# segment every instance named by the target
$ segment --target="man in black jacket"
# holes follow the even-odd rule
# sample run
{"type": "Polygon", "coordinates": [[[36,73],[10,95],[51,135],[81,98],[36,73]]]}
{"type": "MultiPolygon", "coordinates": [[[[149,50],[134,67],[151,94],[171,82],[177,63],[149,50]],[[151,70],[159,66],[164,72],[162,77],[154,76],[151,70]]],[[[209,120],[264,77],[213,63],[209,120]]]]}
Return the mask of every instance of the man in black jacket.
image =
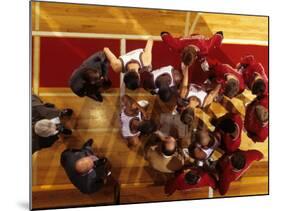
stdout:
{"type": "Polygon", "coordinates": [[[65,117],[69,117],[73,114],[73,110],[69,108],[64,109],[60,110],[61,109],[56,108],[54,104],[50,103],[43,102],[36,94],[32,94],[32,154],[41,149],[51,147],[59,138],[59,134],[71,135],[72,131],[64,126],[61,122],[61,119],[65,117]]]}
{"type": "Polygon", "coordinates": [[[110,175],[110,171],[108,169],[108,162],[106,158],[98,158],[93,152],[92,145],[94,140],[90,139],[83,145],[82,149],[67,149],[61,153],[61,163],[68,177],[73,184],[75,186],[83,193],[90,194],[99,191],[107,181],[108,176],[110,175]]]}
{"type": "Polygon", "coordinates": [[[69,81],[70,87],[74,93],[80,97],[87,96],[97,101],[102,102],[104,98],[100,95],[102,91],[111,87],[111,82],[108,77],[108,61],[103,51],[100,51],[95,53],[88,58],[73,72],[69,81]]]}

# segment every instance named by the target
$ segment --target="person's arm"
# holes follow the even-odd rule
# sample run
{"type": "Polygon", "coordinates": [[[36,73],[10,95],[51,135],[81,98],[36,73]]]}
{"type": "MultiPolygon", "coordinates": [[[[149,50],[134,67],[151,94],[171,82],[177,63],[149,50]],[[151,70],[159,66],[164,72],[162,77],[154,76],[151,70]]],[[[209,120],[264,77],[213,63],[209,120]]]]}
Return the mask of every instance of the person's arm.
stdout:
{"type": "Polygon", "coordinates": [[[205,107],[212,103],[214,99],[218,94],[221,88],[221,84],[217,84],[215,88],[211,91],[209,92],[204,102],[203,107],[205,107]]]}
{"type": "Polygon", "coordinates": [[[107,58],[108,59],[113,70],[118,73],[121,72],[122,68],[122,64],[120,60],[111,52],[109,48],[105,47],[104,50],[104,52],[107,58]]]}
{"type": "Polygon", "coordinates": [[[132,106],[133,105],[137,107],[142,114],[143,118],[145,119],[149,119],[148,116],[147,112],[144,109],[144,108],[139,105],[134,99],[127,95],[125,95],[121,97],[121,104],[126,107],[128,106],[132,106]]]}
{"type": "Polygon", "coordinates": [[[152,62],[152,53],[153,41],[150,37],[150,40],[149,38],[144,49],[144,51],[142,55],[142,60],[144,64],[144,66],[150,66],[152,62]]]}
{"type": "Polygon", "coordinates": [[[184,64],[183,69],[184,67],[183,72],[184,76],[182,82],[180,92],[180,96],[181,98],[185,98],[186,95],[188,91],[188,79],[189,81],[188,74],[188,66],[185,66],[184,64]]]}
{"type": "Polygon", "coordinates": [[[179,39],[178,38],[174,38],[170,33],[166,32],[162,32],[161,35],[161,37],[164,43],[166,43],[172,50],[176,51],[180,51],[181,49],[181,43],[179,39]]]}
{"type": "Polygon", "coordinates": [[[158,136],[161,141],[164,141],[166,136],[166,135],[159,130],[157,130],[154,134],[158,136]]]}

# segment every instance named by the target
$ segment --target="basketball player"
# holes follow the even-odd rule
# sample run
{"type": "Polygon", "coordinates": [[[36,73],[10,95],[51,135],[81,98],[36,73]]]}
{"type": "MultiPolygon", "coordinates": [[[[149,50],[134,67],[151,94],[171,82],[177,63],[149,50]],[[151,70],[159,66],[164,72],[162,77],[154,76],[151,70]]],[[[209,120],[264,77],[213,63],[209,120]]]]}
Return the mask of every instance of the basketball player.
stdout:
{"type": "Polygon", "coordinates": [[[155,131],[156,130],[156,126],[153,122],[149,120],[148,114],[146,112],[143,107],[142,107],[133,99],[127,95],[124,95],[121,100],[122,108],[120,116],[121,126],[121,131],[122,135],[127,141],[128,146],[129,148],[133,148],[139,145],[140,142],[139,137],[141,133],[144,134],[149,134],[155,131]]]}
{"type": "Polygon", "coordinates": [[[195,114],[194,113],[195,108],[203,108],[211,104],[218,93],[221,87],[219,83],[216,87],[208,93],[207,93],[203,87],[195,84],[188,84],[188,66],[184,66],[183,72],[184,76],[184,77],[182,81],[182,86],[180,92],[180,97],[177,104],[176,111],[181,114],[181,120],[184,124],[191,125],[194,119],[195,114]]]}
{"type": "Polygon", "coordinates": [[[263,95],[265,96],[259,96],[254,99],[246,108],[245,121],[244,126],[247,132],[248,137],[252,139],[255,142],[263,142],[267,139],[268,135],[269,128],[268,127],[268,95],[263,95]]]}
{"type": "Polygon", "coordinates": [[[208,165],[208,161],[211,157],[213,153],[217,148],[220,144],[218,138],[211,132],[207,129],[206,128],[201,130],[196,131],[194,135],[195,137],[195,141],[190,145],[188,149],[191,157],[192,157],[196,160],[195,164],[198,166],[202,167],[208,165]]]}
{"type": "Polygon", "coordinates": [[[185,170],[177,176],[171,180],[166,183],[165,188],[165,192],[167,195],[171,195],[177,190],[184,191],[192,189],[194,189],[202,187],[208,187],[208,186],[214,189],[216,188],[216,181],[213,177],[212,175],[205,171],[201,168],[191,168],[185,170]]]}
{"type": "Polygon", "coordinates": [[[121,72],[125,74],[124,77],[124,82],[126,86],[126,88],[133,90],[135,90],[140,87],[140,73],[146,70],[150,71],[152,68],[152,54],[153,40],[149,39],[146,44],[145,48],[143,49],[137,49],[127,53],[123,55],[118,58],[111,52],[109,48],[105,47],[104,51],[108,59],[113,70],[118,73],[121,72]]]}
{"type": "Polygon", "coordinates": [[[245,87],[243,76],[237,69],[231,67],[230,65],[226,64],[217,63],[213,65],[212,64],[213,73],[214,83],[217,84],[221,85],[220,91],[219,93],[224,95],[230,98],[232,98],[240,94],[244,91],[245,87]]]}
{"type": "Polygon", "coordinates": [[[243,121],[240,115],[238,114],[234,114],[228,113],[218,119],[211,121],[211,122],[215,127],[215,131],[214,131],[220,138],[220,148],[221,148],[227,153],[232,153],[237,150],[240,146],[241,142],[241,135],[243,128],[243,121]]]}
{"type": "Polygon", "coordinates": [[[223,38],[223,32],[219,31],[221,32],[218,32],[210,38],[208,38],[202,35],[192,35],[184,37],[178,37],[176,38],[172,36],[169,32],[163,32],[161,33],[161,37],[164,43],[166,43],[170,49],[177,53],[181,54],[182,58],[185,62],[183,62],[187,65],[190,64],[195,60],[199,61],[201,65],[202,70],[205,71],[209,71],[209,66],[206,58],[211,50],[216,48],[220,48],[223,38]]]}
{"type": "Polygon", "coordinates": [[[149,91],[153,94],[158,94],[160,98],[163,102],[167,102],[171,100],[172,96],[176,95],[177,94],[177,90],[179,87],[181,83],[183,77],[181,72],[175,69],[171,66],[165,66],[150,72],[146,71],[141,74],[141,79],[143,88],[149,91]]]}
{"type": "Polygon", "coordinates": [[[174,136],[164,134],[159,130],[155,132],[158,141],[150,146],[145,148],[145,158],[149,163],[150,166],[154,169],[160,172],[165,173],[173,173],[182,169],[186,162],[190,163],[189,162],[188,158],[184,156],[180,149],[180,147],[177,139],[174,136]]]}
{"type": "Polygon", "coordinates": [[[219,178],[218,187],[221,195],[225,195],[227,192],[231,183],[234,181],[238,180],[249,168],[253,163],[254,161],[258,161],[262,159],[263,155],[260,151],[256,150],[250,150],[246,151],[238,150],[233,153],[229,155],[230,154],[224,154],[218,161],[217,166],[219,178]]]}
{"type": "Polygon", "coordinates": [[[256,61],[253,55],[249,55],[242,57],[240,62],[237,66],[237,69],[241,72],[242,72],[244,80],[247,86],[252,92],[252,94],[257,95],[263,95],[268,93],[268,78],[265,72],[264,68],[262,64],[256,61]]]}

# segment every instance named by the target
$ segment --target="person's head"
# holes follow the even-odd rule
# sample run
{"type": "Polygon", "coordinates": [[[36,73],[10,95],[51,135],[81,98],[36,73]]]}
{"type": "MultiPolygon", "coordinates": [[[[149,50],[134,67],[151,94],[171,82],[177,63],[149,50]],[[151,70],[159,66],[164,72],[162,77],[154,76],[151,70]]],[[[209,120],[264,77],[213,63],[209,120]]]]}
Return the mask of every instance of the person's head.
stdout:
{"type": "Polygon", "coordinates": [[[196,173],[192,171],[188,171],[185,175],[185,183],[189,185],[193,185],[197,184],[198,180],[199,180],[200,176],[196,174],[196,173]]]}
{"type": "Polygon", "coordinates": [[[224,133],[233,134],[237,131],[238,127],[237,129],[237,126],[234,121],[229,118],[226,118],[224,119],[218,123],[218,128],[220,128],[224,133]]]}
{"type": "Polygon", "coordinates": [[[75,169],[77,173],[82,174],[82,175],[85,174],[91,170],[94,166],[95,165],[93,161],[90,156],[88,156],[86,157],[80,158],[80,159],[76,161],[75,165],[75,169]]]}
{"type": "Polygon", "coordinates": [[[139,63],[137,62],[139,61],[133,60],[129,62],[128,62],[126,66],[126,71],[129,72],[139,72],[140,67],[141,68],[139,63]]]}
{"type": "Polygon", "coordinates": [[[99,71],[95,69],[89,68],[85,68],[83,74],[83,76],[84,80],[91,84],[93,84],[97,83],[100,79],[101,76],[99,71]]]}
{"type": "Polygon", "coordinates": [[[239,152],[234,152],[232,156],[231,157],[231,163],[232,165],[236,170],[240,170],[244,168],[246,163],[246,160],[244,156],[241,152],[237,151],[239,152]]]}
{"type": "Polygon", "coordinates": [[[141,133],[146,135],[149,134],[150,134],[156,131],[157,130],[157,126],[154,121],[150,120],[143,120],[145,121],[141,121],[138,127],[138,129],[141,133]]]}
{"type": "Polygon", "coordinates": [[[263,124],[268,122],[268,117],[269,117],[268,113],[268,109],[261,105],[257,105],[255,108],[255,113],[257,118],[259,122],[263,124]]]}
{"type": "Polygon", "coordinates": [[[239,81],[237,79],[233,78],[228,78],[224,86],[224,93],[227,97],[232,98],[238,94],[239,92],[239,81]]]}
{"type": "Polygon", "coordinates": [[[175,78],[173,78],[176,84],[180,84],[183,78],[183,76],[181,72],[182,71],[180,71],[176,69],[174,69],[173,72],[173,77],[175,78]]]}
{"type": "Polygon", "coordinates": [[[262,95],[264,92],[266,88],[266,85],[264,80],[260,78],[256,78],[258,79],[254,80],[251,88],[252,94],[257,95],[262,95]]]}
{"type": "Polygon", "coordinates": [[[195,117],[194,108],[190,107],[187,107],[182,113],[180,118],[183,123],[190,126],[190,124],[191,126],[195,117]]]}
{"type": "Polygon", "coordinates": [[[35,123],[34,128],[35,133],[39,136],[44,137],[48,137],[56,134],[57,131],[56,124],[51,121],[47,119],[43,119],[35,123]]]}
{"type": "Polygon", "coordinates": [[[126,88],[130,89],[131,90],[135,90],[140,87],[140,80],[138,72],[134,71],[129,71],[125,73],[123,81],[124,81],[126,88]]]}
{"type": "Polygon", "coordinates": [[[190,45],[186,47],[185,47],[182,52],[181,57],[182,62],[187,66],[188,66],[192,65],[195,60],[197,57],[197,51],[195,46],[191,45],[190,45]]]}
{"type": "Polygon", "coordinates": [[[158,93],[160,99],[164,102],[168,102],[172,99],[173,95],[173,90],[168,86],[163,86],[159,88],[158,93]]]}
{"type": "Polygon", "coordinates": [[[176,151],[177,146],[176,139],[171,136],[167,136],[166,135],[165,140],[162,140],[162,152],[164,155],[169,156],[173,155],[176,151]]]}
{"type": "Polygon", "coordinates": [[[196,142],[200,144],[202,146],[208,146],[211,140],[210,134],[209,134],[208,130],[204,129],[206,130],[201,130],[197,132],[195,138],[196,136],[196,142]]]}

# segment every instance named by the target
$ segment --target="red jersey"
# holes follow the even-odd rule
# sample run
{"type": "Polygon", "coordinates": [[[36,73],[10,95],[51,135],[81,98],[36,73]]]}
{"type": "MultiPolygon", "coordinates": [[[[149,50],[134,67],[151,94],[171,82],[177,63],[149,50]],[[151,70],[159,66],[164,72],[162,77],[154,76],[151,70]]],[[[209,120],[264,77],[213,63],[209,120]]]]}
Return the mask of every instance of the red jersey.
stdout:
{"type": "Polygon", "coordinates": [[[248,134],[247,135],[255,142],[263,142],[267,139],[268,135],[269,127],[268,129],[268,124],[269,123],[265,124],[260,123],[257,117],[255,110],[256,106],[261,105],[268,109],[268,95],[265,95],[261,98],[256,98],[246,107],[246,111],[245,118],[244,126],[248,134]]]}
{"type": "Polygon", "coordinates": [[[225,195],[228,190],[231,183],[232,182],[238,180],[250,167],[254,161],[258,161],[262,159],[263,155],[260,151],[256,150],[250,150],[246,151],[238,150],[245,156],[246,162],[245,167],[241,170],[235,170],[231,163],[231,156],[226,154],[221,157],[218,162],[219,172],[219,180],[218,185],[219,191],[221,195],[225,195]]]}
{"type": "Polygon", "coordinates": [[[263,65],[260,63],[256,62],[256,61],[254,57],[255,56],[250,55],[242,57],[240,63],[244,68],[242,71],[244,80],[249,89],[250,87],[251,89],[251,84],[252,84],[255,78],[256,74],[260,75],[265,82],[266,86],[265,92],[262,94],[267,94],[268,92],[268,78],[265,72],[263,65]]]}
{"type": "Polygon", "coordinates": [[[219,48],[221,45],[223,39],[223,35],[217,34],[213,35],[211,38],[207,38],[202,35],[193,35],[185,37],[180,37],[176,38],[171,35],[172,34],[166,33],[161,36],[164,43],[168,45],[170,49],[176,52],[181,53],[182,51],[186,46],[193,45],[197,46],[199,48],[198,57],[199,60],[204,59],[212,49],[219,48]]]}
{"type": "Polygon", "coordinates": [[[239,93],[237,94],[241,94],[244,91],[245,87],[244,78],[243,80],[243,75],[237,71],[237,69],[231,67],[230,65],[226,64],[216,63],[218,64],[213,65],[214,70],[214,77],[216,78],[216,82],[220,84],[222,84],[222,89],[221,87],[220,93],[223,93],[224,91],[224,86],[226,82],[227,76],[228,75],[234,75],[239,81],[239,93]]]}
{"type": "Polygon", "coordinates": [[[200,169],[192,169],[193,172],[194,170],[199,177],[200,177],[197,183],[198,184],[191,185],[186,183],[185,180],[185,173],[184,172],[180,174],[174,179],[170,181],[169,180],[165,186],[165,193],[169,195],[173,194],[176,190],[187,190],[192,189],[209,186],[213,188],[214,190],[216,187],[216,182],[214,178],[208,173],[200,169]]]}
{"type": "Polygon", "coordinates": [[[215,132],[217,132],[220,134],[221,138],[221,142],[220,147],[221,145],[222,149],[226,151],[226,153],[231,153],[235,151],[240,147],[241,141],[241,135],[243,128],[243,121],[240,115],[238,114],[227,114],[231,120],[235,123],[238,129],[238,132],[236,137],[234,138],[229,134],[222,131],[221,129],[217,128],[216,128],[215,132]]]}

